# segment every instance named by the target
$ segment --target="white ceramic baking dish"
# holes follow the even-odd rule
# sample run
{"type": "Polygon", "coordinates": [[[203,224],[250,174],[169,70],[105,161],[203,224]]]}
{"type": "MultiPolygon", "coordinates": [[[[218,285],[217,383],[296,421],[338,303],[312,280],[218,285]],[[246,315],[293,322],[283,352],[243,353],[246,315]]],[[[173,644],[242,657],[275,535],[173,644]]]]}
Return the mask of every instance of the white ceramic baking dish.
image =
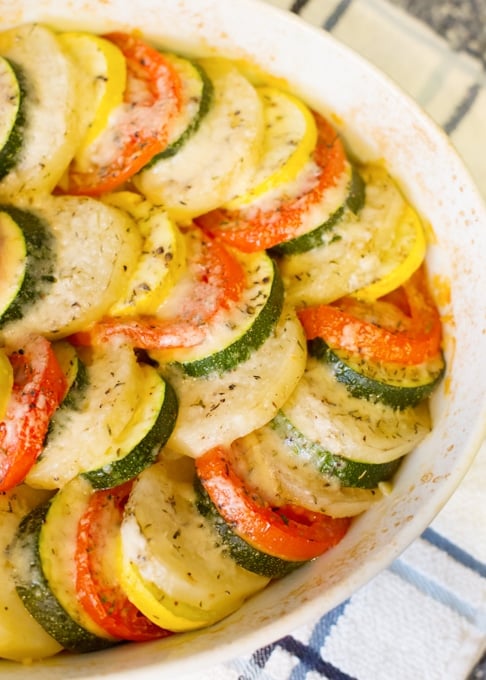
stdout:
{"type": "Polygon", "coordinates": [[[0,0],[0,26],[36,21],[60,28],[78,28],[101,32],[115,29],[138,30],[158,45],[197,55],[218,53],[250,62],[289,82],[295,92],[320,111],[331,115],[352,147],[364,159],[385,159],[387,166],[436,235],[429,247],[428,267],[433,280],[440,283],[439,301],[443,317],[448,374],[432,401],[433,431],[402,465],[392,493],[358,519],[343,541],[334,549],[296,573],[272,585],[230,617],[206,630],[145,644],[131,644],[85,656],[62,655],[30,667],[0,664],[0,671],[13,680],[35,677],[39,680],[75,678],[178,678],[275,640],[315,616],[332,609],[391,562],[426,527],[449,498],[467,470],[485,434],[486,420],[486,266],[486,213],[471,180],[445,135],[387,78],[324,32],[311,28],[296,17],[253,0],[14,0],[0,0]]]}

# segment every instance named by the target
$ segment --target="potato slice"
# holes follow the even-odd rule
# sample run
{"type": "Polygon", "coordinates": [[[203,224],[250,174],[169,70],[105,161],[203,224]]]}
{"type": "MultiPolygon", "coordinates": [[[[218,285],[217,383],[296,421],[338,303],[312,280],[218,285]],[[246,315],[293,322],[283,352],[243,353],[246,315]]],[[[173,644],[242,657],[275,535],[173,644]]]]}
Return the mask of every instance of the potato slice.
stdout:
{"type": "Polygon", "coordinates": [[[141,251],[141,236],[135,223],[127,213],[88,197],[57,197],[38,199],[28,208],[47,223],[55,239],[56,259],[54,264],[53,279],[43,298],[27,308],[22,318],[7,324],[0,335],[6,342],[14,344],[27,334],[40,333],[52,339],[64,337],[90,325],[100,318],[120,296],[126,285],[126,281],[136,268],[141,251]]]}
{"type": "Polygon", "coordinates": [[[77,81],[75,67],[63,49],[55,33],[46,27],[36,24],[17,27],[0,33],[0,54],[13,62],[22,75],[25,88],[24,110],[25,116],[22,144],[16,164],[0,183],[0,197],[8,197],[18,193],[51,192],[57,184],[73,156],[78,140],[78,118],[76,112],[78,102],[77,81]]]}

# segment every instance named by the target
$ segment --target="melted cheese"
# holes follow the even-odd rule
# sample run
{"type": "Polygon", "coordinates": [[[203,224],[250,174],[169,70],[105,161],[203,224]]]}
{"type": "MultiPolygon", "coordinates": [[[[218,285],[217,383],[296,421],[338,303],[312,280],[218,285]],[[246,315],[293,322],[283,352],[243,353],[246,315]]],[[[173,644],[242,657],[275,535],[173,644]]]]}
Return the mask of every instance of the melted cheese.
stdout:
{"type": "Polygon", "coordinates": [[[293,311],[285,308],[274,332],[248,360],[220,376],[212,375],[207,378],[193,378],[186,376],[176,367],[169,367],[163,372],[178,394],[179,404],[179,417],[169,442],[170,447],[181,454],[197,457],[216,445],[229,445],[235,439],[242,436],[263,425],[273,417],[281,405],[287,400],[297,384],[303,372],[306,358],[306,346],[302,328],[293,311]]]}
{"type": "MultiPolygon", "coordinates": [[[[13,539],[18,526],[22,518],[34,507],[48,498],[45,492],[36,491],[26,486],[19,486],[8,492],[0,493],[0,580],[2,588],[0,614],[0,657],[16,661],[28,662],[54,655],[63,648],[49,635],[43,629],[27,611],[16,592],[13,571],[8,559],[7,548],[13,539]]],[[[20,567],[23,571],[27,572],[29,568],[28,563],[20,567]]]]}
{"type": "Polygon", "coordinates": [[[369,167],[360,171],[366,183],[366,195],[365,204],[357,216],[347,209],[345,215],[331,231],[325,232],[323,245],[303,253],[283,257],[280,261],[281,271],[288,294],[289,301],[297,306],[308,305],[331,302],[369,284],[375,280],[377,271],[381,271],[381,260],[390,258],[388,254],[391,239],[395,232],[396,226],[406,206],[405,201],[395,185],[385,171],[377,167],[369,167]]]}
{"type": "Polygon", "coordinates": [[[162,203],[174,219],[184,221],[218,207],[232,197],[245,191],[257,166],[263,134],[263,108],[262,103],[254,87],[234,66],[215,60],[204,60],[203,65],[214,86],[213,104],[196,132],[173,157],[160,160],[139,174],[134,180],[137,187],[144,195],[156,204],[162,203]]]}
{"type": "Polygon", "coordinates": [[[26,79],[25,113],[26,124],[23,130],[23,143],[18,161],[13,169],[0,183],[0,195],[7,196],[31,192],[51,192],[62,176],[74,153],[78,140],[77,114],[78,98],[76,71],[74,65],[65,53],[55,34],[46,27],[36,24],[19,27],[0,33],[0,54],[10,59],[21,67],[26,79]]]}

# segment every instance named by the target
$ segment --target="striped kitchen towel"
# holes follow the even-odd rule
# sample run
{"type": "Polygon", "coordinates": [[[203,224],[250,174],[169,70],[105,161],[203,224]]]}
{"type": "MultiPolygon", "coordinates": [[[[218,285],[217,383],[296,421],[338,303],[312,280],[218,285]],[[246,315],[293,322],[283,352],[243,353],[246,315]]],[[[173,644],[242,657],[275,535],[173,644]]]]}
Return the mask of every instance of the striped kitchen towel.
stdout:
{"type": "MultiPolygon", "coordinates": [[[[471,469],[453,496],[431,525],[394,563],[334,610],[269,645],[198,675],[197,680],[380,680],[478,680],[486,678],[486,661],[481,665],[486,646],[486,451],[485,444],[471,469]]],[[[396,0],[392,3],[384,0],[266,0],[271,4],[300,15],[302,19],[327,30],[383,70],[423,107],[448,134],[465,161],[482,194],[486,195],[486,0],[396,0]],[[418,14],[420,21],[410,15],[418,14]]]]}
{"type": "Polygon", "coordinates": [[[272,644],[212,671],[212,680],[316,680],[321,677],[336,680],[465,680],[484,649],[486,630],[486,565],[433,529],[429,528],[393,564],[336,609],[272,644]]]}
{"type": "Polygon", "coordinates": [[[267,0],[268,4],[292,10],[305,20],[326,30],[377,66],[397,83],[406,92],[417,101],[448,134],[466,162],[472,175],[486,198],[486,71],[486,0],[394,0],[390,3],[383,0],[282,0],[267,0]],[[409,7],[433,23],[436,29],[447,35],[454,47],[462,49],[456,51],[428,25],[418,21],[401,8],[409,7]]]}

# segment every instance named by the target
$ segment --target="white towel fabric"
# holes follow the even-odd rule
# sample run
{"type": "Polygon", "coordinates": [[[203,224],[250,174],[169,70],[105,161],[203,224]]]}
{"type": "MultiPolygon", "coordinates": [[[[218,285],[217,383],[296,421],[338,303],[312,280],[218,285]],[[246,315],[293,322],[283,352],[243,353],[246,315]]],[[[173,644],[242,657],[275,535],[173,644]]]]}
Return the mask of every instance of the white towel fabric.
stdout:
{"type": "MultiPolygon", "coordinates": [[[[427,530],[390,566],[336,609],[268,646],[197,675],[198,680],[376,680],[467,680],[486,649],[486,443],[469,472],[452,498],[427,530]]],[[[486,76],[481,63],[465,53],[455,52],[429,28],[384,0],[276,0],[266,0],[276,6],[299,13],[302,18],[329,31],[383,70],[423,106],[446,131],[466,162],[482,194],[486,199],[486,76]]],[[[486,25],[486,0],[475,0],[476,10],[486,25]]],[[[486,678],[486,668],[473,674],[475,679],[486,678]]],[[[450,4],[457,8],[461,3],[453,0],[450,4]]]]}

